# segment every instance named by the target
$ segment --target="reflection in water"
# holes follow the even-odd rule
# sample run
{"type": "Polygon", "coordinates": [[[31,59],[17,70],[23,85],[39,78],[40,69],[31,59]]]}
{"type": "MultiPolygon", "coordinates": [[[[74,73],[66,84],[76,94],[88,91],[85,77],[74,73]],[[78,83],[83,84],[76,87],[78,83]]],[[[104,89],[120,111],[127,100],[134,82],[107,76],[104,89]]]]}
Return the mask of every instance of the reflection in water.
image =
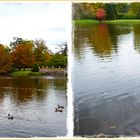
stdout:
{"type": "Polygon", "coordinates": [[[77,49],[77,54],[75,57],[79,58],[83,56],[85,53],[82,49],[82,48],[85,49],[85,46],[90,46],[91,49],[93,49],[93,54],[98,56],[102,58],[107,57],[112,57],[110,56],[114,53],[117,53],[117,44],[118,36],[122,36],[123,39],[123,35],[127,34],[131,32],[131,28],[130,25],[125,25],[122,29],[122,26],[118,25],[115,26],[111,24],[105,24],[101,23],[103,24],[98,24],[93,26],[93,25],[88,26],[88,28],[79,26],[75,27],[74,34],[74,40],[75,52],[77,49]]]}
{"type": "Polygon", "coordinates": [[[41,137],[56,136],[65,136],[66,134],[66,109],[61,113],[57,113],[53,110],[58,104],[62,104],[66,107],[67,102],[66,95],[66,79],[47,79],[47,77],[43,76],[41,77],[0,77],[0,113],[1,111],[0,118],[0,137],[33,137],[37,136],[41,137]],[[7,116],[8,112],[14,116],[14,120],[12,121],[7,120],[7,116]]]}
{"type": "Polygon", "coordinates": [[[76,26],[74,29],[74,47],[73,51],[74,61],[74,70],[73,68],[74,83],[73,85],[75,98],[74,102],[75,108],[75,129],[74,131],[75,135],[97,135],[103,133],[107,135],[119,136],[122,135],[132,135],[130,136],[140,135],[140,110],[139,112],[140,104],[140,93],[139,95],[140,87],[140,35],[139,24],[95,24],[97,25],[76,26]]]}
{"type": "Polygon", "coordinates": [[[134,43],[135,45],[134,46],[137,51],[140,52],[140,31],[139,27],[140,25],[138,24],[137,24],[133,26],[134,36],[134,43]]]}
{"type": "Polygon", "coordinates": [[[90,33],[89,40],[90,44],[93,44],[94,48],[94,52],[98,54],[102,57],[103,56],[110,56],[111,52],[112,45],[109,34],[107,26],[104,24],[100,24],[96,26],[96,29],[95,27],[92,33],[90,33]]]}

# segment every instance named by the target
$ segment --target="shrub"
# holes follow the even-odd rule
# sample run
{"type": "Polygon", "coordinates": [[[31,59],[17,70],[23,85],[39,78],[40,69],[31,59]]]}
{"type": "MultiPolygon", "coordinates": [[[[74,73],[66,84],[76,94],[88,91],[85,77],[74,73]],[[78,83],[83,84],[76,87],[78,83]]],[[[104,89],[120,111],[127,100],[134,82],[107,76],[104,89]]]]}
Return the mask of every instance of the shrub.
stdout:
{"type": "Polygon", "coordinates": [[[32,72],[39,72],[39,66],[36,64],[34,64],[32,68],[32,72]]]}
{"type": "Polygon", "coordinates": [[[101,21],[105,19],[106,13],[104,9],[97,9],[96,16],[97,19],[101,21]]]}

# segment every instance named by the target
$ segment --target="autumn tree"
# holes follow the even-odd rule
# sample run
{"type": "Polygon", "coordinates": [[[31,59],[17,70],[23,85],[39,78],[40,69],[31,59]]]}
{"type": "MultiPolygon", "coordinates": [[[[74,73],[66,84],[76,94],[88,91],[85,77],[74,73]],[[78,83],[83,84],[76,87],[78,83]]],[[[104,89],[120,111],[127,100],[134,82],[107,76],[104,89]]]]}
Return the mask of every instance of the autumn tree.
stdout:
{"type": "Polygon", "coordinates": [[[12,68],[12,61],[11,57],[9,53],[10,52],[6,50],[8,50],[8,48],[1,44],[0,45],[0,73],[5,73],[9,72],[12,68]]]}
{"type": "Polygon", "coordinates": [[[96,2],[98,3],[89,3],[91,6],[92,11],[96,18],[96,13],[98,9],[104,9],[104,3],[100,3],[96,2]]]}
{"type": "Polygon", "coordinates": [[[88,3],[73,3],[72,8],[73,8],[72,12],[73,11],[72,15],[73,19],[86,19],[93,18],[93,12],[90,4],[88,3]]]}
{"type": "Polygon", "coordinates": [[[41,40],[35,40],[34,42],[35,46],[34,49],[34,53],[35,63],[39,65],[37,66],[43,67],[41,66],[45,66],[48,60],[46,59],[49,59],[49,55],[50,55],[49,51],[45,43],[45,41],[40,39],[41,40]]]}
{"type": "Polygon", "coordinates": [[[104,3],[73,3],[72,7],[73,9],[73,14],[72,12],[73,19],[95,19],[97,9],[104,8],[104,3]]]}
{"type": "Polygon", "coordinates": [[[31,68],[34,63],[33,48],[33,42],[28,40],[22,40],[21,42],[16,44],[13,46],[11,54],[13,59],[13,65],[14,67],[19,69],[20,70],[22,68],[24,68],[25,71],[25,68],[31,68]]]}
{"type": "Polygon", "coordinates": [[[106,15],[106,13],[104,9],[98,9],[96,13],[96,18],[100,21],[104,20],[106,15]]]}

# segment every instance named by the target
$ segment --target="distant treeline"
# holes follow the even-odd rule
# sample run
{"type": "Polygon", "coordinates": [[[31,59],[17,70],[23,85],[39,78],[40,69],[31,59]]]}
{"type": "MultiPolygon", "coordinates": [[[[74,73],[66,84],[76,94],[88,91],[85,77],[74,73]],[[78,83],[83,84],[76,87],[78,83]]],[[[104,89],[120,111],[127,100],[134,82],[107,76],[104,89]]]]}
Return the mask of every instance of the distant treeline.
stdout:
{"type": "Polygon", "coordinates": [[[106,13],[106,15],[105,19],[107,20],[124,19],[140,19],[140,2],[133,2],[131,3],[73,3],[73,15],[72,15],[74,20],[81,19],[96,19],[96,11],[99,9],[104,9],[106,13]]]}
{"type": "Polygon", "coordinates": [[[6,46],[2,44],[0,44],[0,74],[2,73],[6,73],[10,72],[14,69],[19,69],[32,68],[35,66],[42,68],[40,67],[52,67],[57,68],[61,67],[62,68],[66,68],[67,64],[67,45],[68,44],[64,43],[59,46],[60,48],[60,50],[56,53],[55,54],[50,51],[43,40],[34,40],[36,41],[30,40],[25,40],[21,38],[14,38],[14,39],[10,44],[9,46],[6,46]]]}

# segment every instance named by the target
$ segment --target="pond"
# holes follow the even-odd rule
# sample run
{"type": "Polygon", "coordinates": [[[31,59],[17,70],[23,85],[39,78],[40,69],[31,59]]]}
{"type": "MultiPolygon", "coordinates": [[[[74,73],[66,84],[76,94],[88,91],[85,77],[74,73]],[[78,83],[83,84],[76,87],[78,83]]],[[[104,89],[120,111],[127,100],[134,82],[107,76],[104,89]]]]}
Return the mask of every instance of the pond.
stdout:
{"type": "Polygon", "coordinates": [[[74,125],[75,123],[74,135],[87,136],[91,136],[103,134],[113,136],[136,136],[140,135],[140,24],[105,24],[101,24],[87,25],[78,25],[74,27],[74,32],[73,41],[74,45],[72,53],[74,60],[73,77],[74,101],[75,111],[74,109],[75,114],[74,125]]]}
{"type": "Polygon", "coordinates": [[[67,110],[66,112],[67,106],[66,85],[67,81],[66,79],[49,77],[45,76],[33,77],[28,77],[24,76],[26,77],[0,77],[0,137],[44,137],[65,136],[66,134],[66,118],[67,110]],[[55,112],[55,108],[58,104],[62,105],[66,108],[61,112],[55,112]],[[7,117],[8,114],[10,114],[14,117],[13,120],[9,120],[7,117]]]}

